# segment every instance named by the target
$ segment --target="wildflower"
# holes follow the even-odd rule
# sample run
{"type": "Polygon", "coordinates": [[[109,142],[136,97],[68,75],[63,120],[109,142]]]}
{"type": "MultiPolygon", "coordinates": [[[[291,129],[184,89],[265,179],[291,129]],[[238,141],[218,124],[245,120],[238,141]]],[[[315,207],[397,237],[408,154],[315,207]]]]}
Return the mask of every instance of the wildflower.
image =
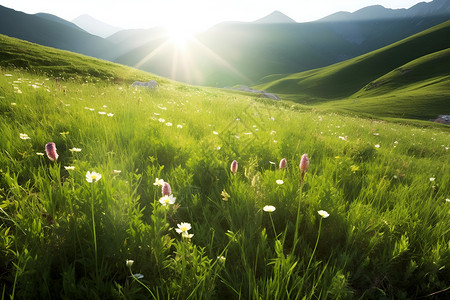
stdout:
{"type": "Polygon", "coordinates": [[[93,171],[92,173],[89,171],[87,171],[86,175],[86,179],[89,183],[96,182],[102,178],[102,175],[93,171]]]}
{"type": "Polygon", "coordinates": [[[431,177],[429,180],[432,182],[435,181],[435,178],[431,177]]]}
{"type": "Polygon", "coordinates": [[[214,135],[218,135],[218,132],[214,131],[213,132],[214,135]]]}
{"type": "Polygon", "coordinates": [[[177,128],[183,128],[183,126],[179,124],[178,123],[177,128]]]}
{"type": "Polygon", "coordinates": [[[51,142],[45,145],[45,150],[48,158],[53,162],[57,160],[59,156],[56,151],[56,148],[55,143],[51,142]]]}
{"type": "Polygon", "coordinates": [[[217,256],[217,258],[221,263],[222,261],[222,263],[226,261],[226,258],[223,256],[217,256]]]}
{"type": "Polygon", "coordinates": [[[115,115],[112,113],[108,113],[107,116],[109,117],[113,117],[115,115]]]}
{"type": "Polygon", "coordinates": [[[276,163],[271,161],[269,161],[270,164],[275,165],[276,165],[276,163]]]}
{"type": "Polygon", "coordinates": [[[359,170],[359,166],[355,165],[351,165],[350,167],[352,172],[354,173],[359,170]]]}
{"type": "Polygon", "coordinates": [[[164,123],[165,121],[165,119],[161,118],[158,119],[159,122],[164,123]]]}
{"type": "Polygon", "coordinates": [[[308,159],[307,154],[303,154],[301,158],[300,165],[299,165],[301,172],[301,180],[303,183],[303,179],[306,172],[309,166],[309,157],[308,159]]]}
{"type": "Polygon", "coordinates": [[[450,199],[448,198],[446,198],[445,200],[448,204],[450,201],[450,199]]]}
{"type": "Polygon", "coordinates": [[[182,234],[182,233],[186,233],[186,235],[191,228],[191,224],[189,223],[183,222],[179,224],[177,224],[178,228],[175,229],[177,233],[182,234]]]}
{"type": "Polygon", "coordinates": [[[164,196],[168,196],[172,194],[172,191],[170,186],[169,183],[165,182],[162,185],[162,195],[164,196]]]}
{"type": "Polygon", "coordinates": [[[277,209],[273,206],[271,205],[267,205],[263,207],[263,211],[271,213],[269,212],[273,212],[277,209]]]}
{"type": "Polygon", "coordinates": [[[376,143],[375,148],[380,148],[380,146],[381,145],[377,144],[376,143]]]}
{"type": "Polygon", "coordinates": [[[15,102],[11,102],[11,106],[16,106],[17,104],[15,102]]]}
{"type": "Polygon", "coordinates": [[[173,197],[173,195],[170,195],[168,196],[167,195],[163,196],[163,197],[159,199],[159,202],[164,206],[171,205],[175,203],[175,199],[177,198],[173,197]]]}
{"type": "Polygon", "coordinates": [[[318,213],[322,218],[327,218],[329,215],[329,213],[323,210],[319,210],[318,213]]]}
{"type": "Polygon", "coordinates": [[[97,113],[101,115],[106,115],[106,112],[100,111],[97,113]]]}
{"type": "Polygon", "coordinates": [[[230,197],[230,196],[224,189],[221,193],[222,199],[224,201],[228,201],[230,197]]]}
{"type": "Polygon", "coordinates": [[[237,172],[238,166],[238,162],[235,160],[231,163],[231,167],[230,168],[232,173],[235,174],[237,172]]]}
{"type": "Polygon", "coordinates": [[[134,260],[128,260],[127,258],[126,263],[126,267],[131,268],[134,262],[134,260]]]}
{"type": "Polygon", "coordinates": [[[190,234],[186,232],[183,232],[182,235],[183,238],[191,239],[192,238],[194,234],[190,234]]]}
{"type": "Polygon", "coordinates": [[[65,170],[73,170],[76,168],[73,166],[64,166],[65,170]]]}
{"type": "Polygon", "coordinates": [[[165,125],[170,127],[170,126],[174,125],[170,122],[167,122],[165,125]]]}
{"type": "Polygon", "coordinates": [[[276,183],[279,185],[285,184],[284,183],[284,181],[280,179],[275,181],[277,182],[276,183]]]}
{"type": "Polygon", "coordinates": [[[116,175],[121,173],[121,170],[113,170],[113,172],[112,173],[116,175]]]}
{"type": "Polygon", "coordinates": [[[394,179],[398,179],[398,176],[396,175],[393,176],[394,179]]]}
{"type": "Polygon", "coordinates": [[[82,149],[80,148],[72,148],[70,149],[69,150],[69,151],[74,152],[81,152],[82,149]]]}
{"type": "Polygon", "coordinates": [[[44,153],[40,152],[36,152],[36,155],[40,156],[44,156],[44,153]]]}
{"type": "MultiPolygon", "coordinates": [[[[140,279],[144,278],[144,275],[143,275],[139,273],[135,274],[132,274],[132,278],[133,277],[136,279],[140,279]]],[[[119,89],[121,89],[120,87],[119,89]]]]}
{"type": "Polygon", "coordinates": [[[283,160],[282,158],[279,164],[279,168],[282,169],[287,167],[287,161],[284,157],[283,160]]]}
{"type": "Polygon", "coordinates": [[[154,183],[152,184],[155,185],[162,186],[164,184],[164,180],[162,179],[160,179],[156,178],[154,183]]]}
{"type": "Polygon", "coordinates": [[[20,133],[20,135],[19,135],[22,140],[32,139],[28,136],[28,135],[24,133],[20,133]]]}

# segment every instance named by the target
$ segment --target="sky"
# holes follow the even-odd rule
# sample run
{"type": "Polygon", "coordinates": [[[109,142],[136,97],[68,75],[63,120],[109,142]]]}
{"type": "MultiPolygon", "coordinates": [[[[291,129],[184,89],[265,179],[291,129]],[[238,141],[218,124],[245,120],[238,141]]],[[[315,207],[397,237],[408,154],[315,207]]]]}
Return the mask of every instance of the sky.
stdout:
{"type": "Polygon", "coordinates": [[[105,23],[125,29],[136,28],[150,28],[156,26],[163,26],[173,28],[181,27],[195,31],[201,31],[223,21],[238,21],[249,22],[264,17],[277,9],[298,22],[304,22],[313,21],[339,11],[353,12],[367,6],[379,4],[387,8],[408,8],[420,2],[430,2],[431,0],[303,0],[156,0],[40,0],[0,0],[0,5],[30,14],[41,12],[49,13],[70,21],[82,14],[87,14],[105,23]]]}

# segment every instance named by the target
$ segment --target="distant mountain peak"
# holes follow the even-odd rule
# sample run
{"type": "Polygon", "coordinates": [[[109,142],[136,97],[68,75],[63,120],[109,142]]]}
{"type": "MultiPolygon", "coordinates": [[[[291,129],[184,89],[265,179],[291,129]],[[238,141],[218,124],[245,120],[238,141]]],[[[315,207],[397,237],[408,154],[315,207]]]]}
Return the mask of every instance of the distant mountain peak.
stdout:
{"type": "Polygon", "coordinates": [[[253,22],[254,23],[264,24],[283,23],[296,23],[296,21],[279,11],[277,10],[274,11],[268,15],[253,22]]]}
{"type": "Polygon", "coordinates": [[[91,16],[87,14],[83,14],[71,21],[84,30],[92,34],[105,38],[121,30],[121,28],[116,27],[103,22],[98,20],[91,16]]]}

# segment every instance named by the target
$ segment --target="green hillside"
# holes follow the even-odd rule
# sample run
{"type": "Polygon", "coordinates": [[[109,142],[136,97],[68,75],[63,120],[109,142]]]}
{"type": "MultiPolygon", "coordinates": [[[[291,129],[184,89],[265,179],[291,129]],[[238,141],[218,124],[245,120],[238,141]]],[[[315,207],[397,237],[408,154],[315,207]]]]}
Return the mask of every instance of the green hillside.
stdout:
{"type": "MultiPolygon", "coordinates": [[[[444,23],[394,44],[355,58],[331,66],[286,76],[272,81],[272,77],[268,77],[269,82],[260,84],[256,88],[287,95],[286,98],[306,104],[318,103],[341,99],[358,97],[359,109],[364,112],[378,114],[383,111],[386,103],[379,103],[378,108],[376,102],[372,102],[371,108],[364,109],[366,103],[362,98],[389,93],[396,94],[396,100],[407,101],[411,110],[418,109],[415,113],[409,115],[421,118],[428,118],[432,115],[448,113],[448,95],[450,91],[448,49],[450,45],[450,21],[444,23]],[[430,101],[431,107],[426,114],[421,114],[419,106],[414,104],[415,98],[419,101],[426,101],[426,99],[420,99],[424,94],[435,100],[430,101]],[[427,89],[417,89],[426,85],[427,89]]],[[[341,102],[335,101],[333,105],[339,106],[341,102]]],[[[389,103],[395,108],[396,102],[389,103]]],[[[400,116],[393,111],[393,115],[400,116]]]]}
{"type": "Polygon", "coordinates": [[[12,38],[4,35],[0,35],[0,66],[8,68],[21,68],[25,70],[40,74],[46,74],[49,76],[70,78],[71,77],[83,80],[103,80],[132,82],[136,80],[147,81],[153,79],[161,81],[166,81],[163,78],[129,67],[90,57],[66,51],[43,46],[18,39],[12,38]]]}
{"type": "MultiPolygon", "coordinates": [[[[450,277],[449,209],[450,201],[450,136],[448,127],[436,123],[422,128],[419,122],[405,124],[347,115],[280,101],[270,101],[234,91],[190,86],[174,82],[132,69],[63,51],[58,51],[2,36],[0,50],[3,66],[0,75],[0,287],[4,299],[368,299],[446,299],[450,277]],[[155,79],[162,83],[154,90],[130,87],[131,78],[155,79]],[[13,67],[14,58],[27,64],[28,68],[13,67]],[[64,80],[56,81],[60,73],[64,73],[64,80]]],[[[407,68],[427,64],[423,61],[407,68]]]]}
{"type": "Polygon", "coordinates": [[[5,7],[0,4],[0,33],[8,36],[17,38],[47,46],[79,53],[95,57],[106,59],[111,59],[110,49],[115,46],[114,44],[102,38],[98,37],[78,28],[73,24],[54,16],[46,14],[41,14],[31,15],[5,7]]]}

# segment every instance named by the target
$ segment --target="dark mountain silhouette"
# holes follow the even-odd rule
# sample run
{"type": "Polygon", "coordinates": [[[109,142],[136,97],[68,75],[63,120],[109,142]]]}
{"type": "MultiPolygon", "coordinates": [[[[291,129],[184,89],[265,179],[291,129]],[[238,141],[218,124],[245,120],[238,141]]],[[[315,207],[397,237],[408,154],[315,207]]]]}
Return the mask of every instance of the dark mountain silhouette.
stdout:
{"type": "Polygon", "coordinates": [[[113,48],[114,44],[100,37],[90,34],[71,25],[64,24],[59,17],[54,18],[47,15],[43,17],[38,15],[32,15],[10,9],[0,5],[0,33],[10,36],[47,46],[79,53],[99,58],[109,59],[109,49],[113,48]]]}

